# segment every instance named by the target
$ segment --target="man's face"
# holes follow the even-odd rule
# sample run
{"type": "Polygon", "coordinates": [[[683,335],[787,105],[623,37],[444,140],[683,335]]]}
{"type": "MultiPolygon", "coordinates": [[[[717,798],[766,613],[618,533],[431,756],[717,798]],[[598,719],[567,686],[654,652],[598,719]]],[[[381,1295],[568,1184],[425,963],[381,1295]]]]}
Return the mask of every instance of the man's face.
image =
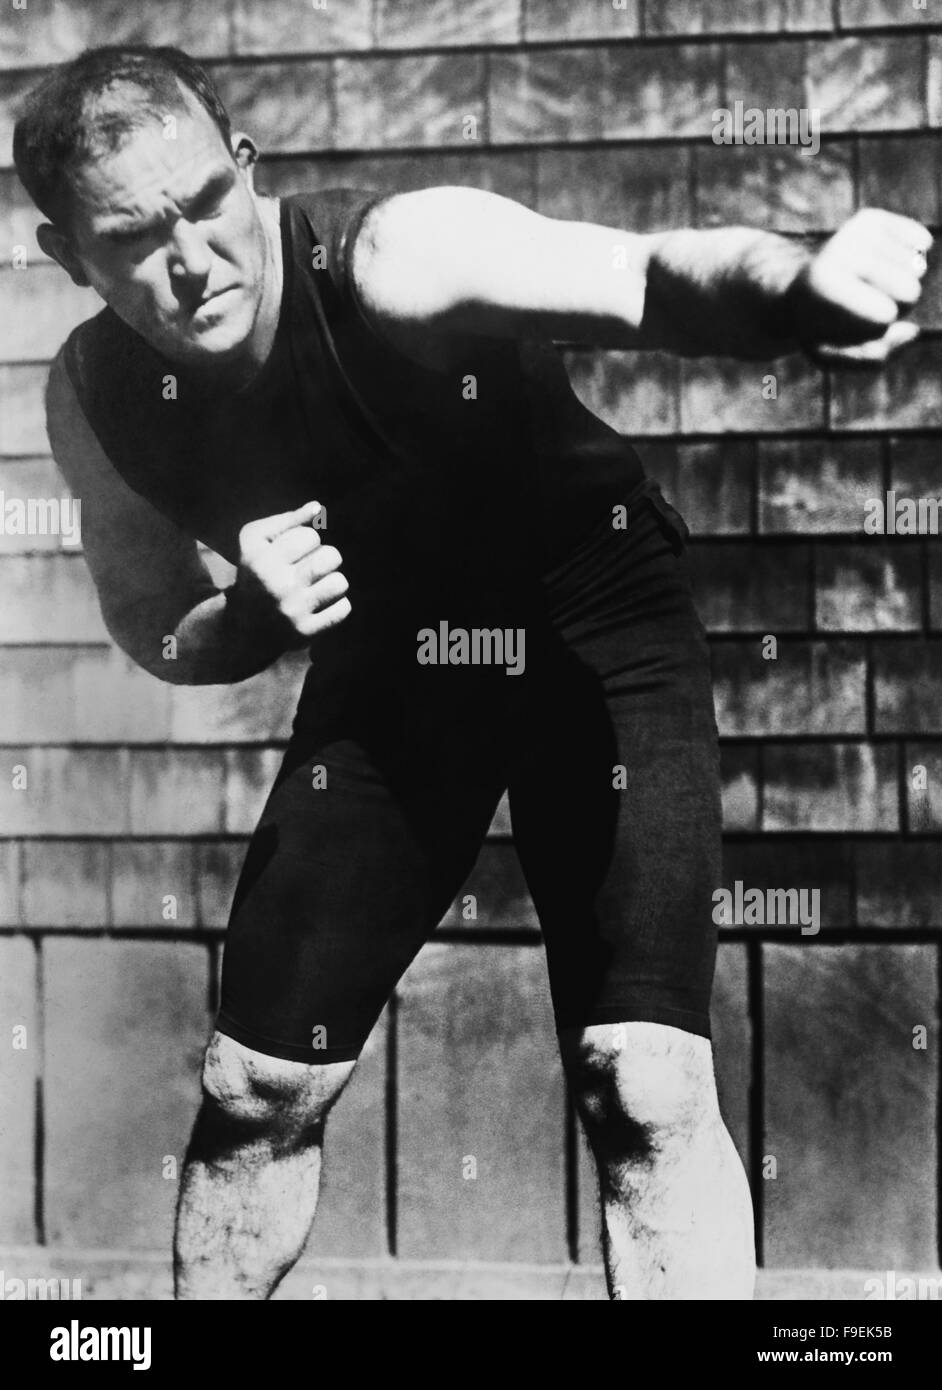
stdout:
{"type": "Polygon", "coordinates": [[[159,118],[130,134],[117,150],[86,163],[75,173],[68,237],[89,283],[123,321],[169,358],[196,365],[213,365],[240,359],[248,350],[265,288],[266,233],[248,173],[236,164],[211,116],[195,101],[185,95],[172,121],[159,118]]]}

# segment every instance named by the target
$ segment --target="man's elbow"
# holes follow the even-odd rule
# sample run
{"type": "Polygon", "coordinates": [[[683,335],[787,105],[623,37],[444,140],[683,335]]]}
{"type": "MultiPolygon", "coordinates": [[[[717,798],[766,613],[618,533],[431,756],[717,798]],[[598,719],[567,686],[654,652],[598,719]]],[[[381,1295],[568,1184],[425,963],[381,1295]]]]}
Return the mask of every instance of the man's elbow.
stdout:
{"type": "Polygon", "coordinates": [[[137,627],[131,628],[112,615],[103,612],[105,627],[118,648],[137,666],[157,679],[170,684],[192,684],[184,663],[177,660],[175,650],[176,640],[172,633],[164,638],[144,637],[137,627]]]}
{"type": "Polygon", "coordinates": [[[118,647],[140,668],[158,680],[171,685],[197,686],[235,684],[250,679],[272,665],[284,652],[284,646],[255,647],[251,650],[222,643],[217,632],[210,641],[205,631],[200,635],[179,626],[174,630],[173,622],[163,622],[149,613],[146,619],[135,609],[108,610],[103,608],[102,614],[106,629],[118,647]]]}
{"type": "Polygon", "coordinates": [[[179,685],[206,683],[195,671],[187,655],[179,650],[179,640],[171,626],[154,621],[152,614],[145,620],[139,610],[102,605],[102,616],[106,629],[114,642],[135,665],[162,682],[179,685]]]}

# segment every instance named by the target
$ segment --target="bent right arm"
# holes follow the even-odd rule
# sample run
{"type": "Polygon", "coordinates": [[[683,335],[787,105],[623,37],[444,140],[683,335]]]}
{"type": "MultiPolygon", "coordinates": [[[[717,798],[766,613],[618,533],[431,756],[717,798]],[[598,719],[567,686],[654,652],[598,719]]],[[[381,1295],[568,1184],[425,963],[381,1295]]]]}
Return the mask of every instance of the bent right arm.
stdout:
{"type": "Polygon", "coordinates": [[[239,682],[267,668],[288,648],[306,643],[252,596],[246,600],[239,584],[223,591],[214,584],[194,541],[127,485],[109,461],[83,413],[60,354],[52,366],[47,393],[47,425],[54,458],[74,498],[81,500],[81,529],[84,552],[97,591],[104,623],[115,642],[140,666],[159,679],[173,684],[209,684],[239,682]]]}

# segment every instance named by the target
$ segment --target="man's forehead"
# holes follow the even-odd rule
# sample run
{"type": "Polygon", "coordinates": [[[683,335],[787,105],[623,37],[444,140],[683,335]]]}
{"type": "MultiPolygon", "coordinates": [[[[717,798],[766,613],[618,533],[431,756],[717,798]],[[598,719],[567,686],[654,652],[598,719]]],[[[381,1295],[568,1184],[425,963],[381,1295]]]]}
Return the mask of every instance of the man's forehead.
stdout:
{"type": "Polygon", "coordinates": [[[88,219],[95,225],[152,212],[190,198],[210,180],[229,169],[231,161],[218,128],[202,108],[198,114],[182,110],[168,114],[168,120],[155,112],[154,119],[131,131],[117,148],[91,157],[76,170],[72,180],[75,202],[88,219]]]}

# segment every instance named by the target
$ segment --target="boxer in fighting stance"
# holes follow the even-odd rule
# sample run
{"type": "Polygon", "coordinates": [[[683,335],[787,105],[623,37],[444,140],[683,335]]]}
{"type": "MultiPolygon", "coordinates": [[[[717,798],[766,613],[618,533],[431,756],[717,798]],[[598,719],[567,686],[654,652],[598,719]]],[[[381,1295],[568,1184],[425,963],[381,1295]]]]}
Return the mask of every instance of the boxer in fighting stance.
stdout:
{"type": "Polygon", "coordinates": [[[633,449],[575,399],[553,341],[764,359],[802,349],[821,359],[878,364],[917,333],[900,316],[917,301],[931,238],[920,224],[882,210],[861,210],[816,251],[743,227],[644,234],[543,217],[501,196],[456,186],[380,195],[345,188],[275,199],[254,191],[255,144],[231,125],[205,71],[178,50],[99,48],[55,69],[30,93],[14,133],[17,172],[46,219],[39,243],[79,285],[93,285],[107,307],[69,336],[50,372],[47,421],[55,458],[83,508],[85,552],[112,638],[154,677],[177,683],[241,682],[302,645],[311,654],[288,749],[249,848],[231,908],[217,1027],[206,1051],[202,1100],[182,1179],[176,1238],[177,1297],[266,1299],[299,1255],[314,1215],[325,1121],[392,989],[467,879],[501,794],[508,789],[516,845],[542,927],[561,1053],[597,1164],[609,1291],[623,1298],[750,1298],[754,1279],[752,1215],[746,1179],[717,1107],[708,1019],[716,942],[711,907],[720,872],[717,743],[705,637],[690,597],[683,522],[647,479],[633,449]],[[519,669],[467,659],[461,643],[420,662],[421,634],[451,632],[514,636],[519,669]],[[217,589],[197,552],[200,539],[237,566],[234,584],[217,589]]]}

